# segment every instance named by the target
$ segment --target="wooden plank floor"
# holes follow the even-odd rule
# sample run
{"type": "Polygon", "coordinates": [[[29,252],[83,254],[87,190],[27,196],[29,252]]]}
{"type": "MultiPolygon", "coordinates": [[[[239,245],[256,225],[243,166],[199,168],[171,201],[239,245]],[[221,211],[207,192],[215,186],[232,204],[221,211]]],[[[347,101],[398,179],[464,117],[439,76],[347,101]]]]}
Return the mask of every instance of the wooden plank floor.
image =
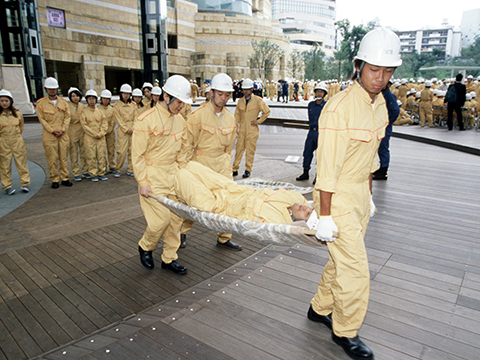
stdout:
{"type": "MultiPolygon", "coordinates": [[[[347,359],[343,351],[330,340],[330,333],[321,325],[308,321],[305,315],[328,257],[326,248],[297,245],[267,245],[236,237],[245,251],[235,252],[215,248],[215,233],[196,226],[189,236],[188,247],[179,251],[179,261],[190,269],[188,276],[178,276],[162,270],[147,271],[139,264],[136,244],[145,227],[132,177],[123,177],[101,184],[77,183],[70,189],[50,190],[48,181],[33,198],[0,220],[0,359],[110,359],[114,356],[119,359],[153,358],[160,359],[347,359]]],[[[478,359],[480,351],[480,286],[479,199],[480,157],[394,138],[390,141],[392,156],[388,182],[374,183],[374,198],[379,211],[370,223],[366,238],[372,282],[369,312],[359,335],[373,348],[377,359],[478,359]]],[[[307,131],[264,126],[260,137],[253,175],[263,178],[292,182],[301,172],[301,164],[285,164],[284,159],[289,155],[301,156],[307,131]]],[[[46,166],[40,140],[34,136],[26,141],[29,159],[46,166]]],[[[154,255],[159,263],[160,248],[154,255]]]]}

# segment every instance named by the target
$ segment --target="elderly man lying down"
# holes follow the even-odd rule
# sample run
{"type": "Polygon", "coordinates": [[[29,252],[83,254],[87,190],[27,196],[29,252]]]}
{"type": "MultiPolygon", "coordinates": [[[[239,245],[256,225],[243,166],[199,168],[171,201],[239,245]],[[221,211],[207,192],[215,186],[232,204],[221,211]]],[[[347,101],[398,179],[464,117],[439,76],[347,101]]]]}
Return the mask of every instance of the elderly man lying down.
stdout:
{"type": "Polygon", "coordinates": [[[228,216],[243,220],[247,220],[262,223],[290,223],[294,221],[307,220],[313,214],[313,209],[302,195],[296,192],[282,189],[278,190],[264,189],[255,190],[247,186],[238,185],[233,181],[192,160],[185,167],[176,173],[174,185],[179,201],[200,210],[228,216]]]}

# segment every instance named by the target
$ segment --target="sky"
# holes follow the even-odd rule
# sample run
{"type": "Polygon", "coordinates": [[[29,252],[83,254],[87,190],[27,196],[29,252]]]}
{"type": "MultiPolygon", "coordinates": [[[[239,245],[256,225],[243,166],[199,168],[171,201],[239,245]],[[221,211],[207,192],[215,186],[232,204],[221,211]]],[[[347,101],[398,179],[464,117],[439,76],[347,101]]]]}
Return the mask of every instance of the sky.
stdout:
{"type": "Polygon", "coordinates": [[[463,12],[469,10],[480,8],[480,0],[398,0],[394,1],[388,0],[336,0],[336,20],[349,19],[351,25],[355,25],[366,24],[370,21],[378,17],[381,26],[390,27],[395,30],[411,30],[429,27],[439,26],[446,18],[449,25],[460,27],[463,12]]]}

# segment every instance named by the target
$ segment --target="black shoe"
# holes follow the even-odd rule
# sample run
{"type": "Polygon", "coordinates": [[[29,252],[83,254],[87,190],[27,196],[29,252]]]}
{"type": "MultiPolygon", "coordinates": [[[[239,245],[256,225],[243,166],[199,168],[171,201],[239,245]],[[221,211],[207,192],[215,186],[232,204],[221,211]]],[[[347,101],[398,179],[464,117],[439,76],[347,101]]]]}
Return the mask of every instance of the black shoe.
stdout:
{"type": "Polygon", "coordinates": [[[150,270],[154,268],[154,259],[153,261],[152,251],[146,251],[144,250],[139,246],[140,261],[144,267],[150,270]]]}
{"type": "Polygon", "coordinates": [[[308,319],[315,322],[319,322],[325,325],[331,330],[332,328],[332,315],[330,314],[326,316],[323,316],[316,313],[313,309],[311,304],[307,314],[308,319]]]}
{"type": "Polygon", "coordinates": [[[232,175],[234,176],[238,176],[238,171],[233,171],[232,175]]]}
{"type": "Polygon", "coordinates": [[[55,189],[59,188],[59,182],[52,182],[51,188],[55,189]]]}
{"type": "Polygon", "coordinates": [[[249,175],[251,175],[249,171],[245,171],[245,172],[242,176],[242,178],[247,178],[251,176],[249,175]]]}
{"type": "Polygon", "coordinates": [[[373,173],[373,180],[386,180],[388,179],[387,170],[388,172],[388,167],[382,167],[373,173]]]}
{"type": "Polygon", "coordinates": [[[187,246],[186,239],[186,234],[181,234],[180,237],[181,242],[180,247],[181,248],[185,248],[187,246]]]}
{"type": "Polygon", "coordinates": [[[61,185],[64,186],[71,187],[73,185],[69,180],[65,180],[61,182],[61,185]]]}
{"type": "Polygon", "coordinates": [[[308,170],[304,170],[303,174],[297,177],[296,180],[299,181],[308,180],[309,178],[309,172],[308,170]]]}
{"type": "Polygon", "coordinates": [[[221,243],[217,238],[217,246],[221,247],[225,247],[233,250],[240,251],[242,250],[242,246],[229,240],[227,242],[223,243],[221,243]]]}
{"type": "Polygon", "coordinates": [[[168,264],[162,261],[161,266],[162,269],[167,269],[172,271],[177,274],[182,275],[186,274],[187,272],[187,268],[177,263],[175,260],[168,264]]]}
{"type": "Polygon", "coordinates": [[[332,331],[332,339],[336,344],[341,346],[349,357],[356,360],[373,360],[374,358],[373,352],[360,340],[358,336],[353,338],[341,337],[336,336],[332,331]]]}

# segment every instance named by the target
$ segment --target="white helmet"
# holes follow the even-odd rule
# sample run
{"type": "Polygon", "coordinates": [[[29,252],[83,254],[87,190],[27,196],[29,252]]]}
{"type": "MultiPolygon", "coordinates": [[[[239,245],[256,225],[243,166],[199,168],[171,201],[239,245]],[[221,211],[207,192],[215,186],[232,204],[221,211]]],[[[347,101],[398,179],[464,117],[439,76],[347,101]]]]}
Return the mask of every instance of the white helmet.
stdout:
{"type": "Polygon", "coordinates": [[[469,75],[468,74],[467,79],[473,79],[473,75],[469,75]]]}
{"type": "Polygon", "coordinates": [[[108,90],[106,89],[102,91],[100,95],[101,98],[105,98],[110,99],[112,98],[112,93],[108,90]]]}
{"type": "Polygon", "coordinates": [[[399,100],[397,100],[398,107],[399,106],[403,105],[401,104],[403,103],[399,100]]]}
{"type": "Polygon", "coordinates": [[[469,93],[471,95],[472,99],[476,97],[476,95],[475,91],[473,91],[469,93]]]}
{"type": "Polygon", "coordinates": [[[205,89],[205,93],[207,93],[211,90],[211,86],[209,86],[205,89]]]}
{"type": "Polygon", "coordinates": [[[412,78],[410,78],[409,80],[410,82],[414,82],[416,81],[412,78]]]}
{"type": "Polygon", "coordinates": [[[428,80],[426,80],[425,83],[425,87],[431,87],[432,85],[432,81],[428,80]]]}
{"type": "Polygon", "coordinates": [[[58,89],[59,87],[58,82],[55,78],[51,77],[47,77],[49,78],[46,78],[44,86],[47,89],[58,89]]]}
{"type": "Polygon", "coordinates": [[[151,94],[154,95],[161,95],[162,93],[162,91],[160,87],[156,86],[154,86],[151,91],[151,94]]]}
{"type": "Polygon", "coordinates": [[[174,75],[169,77],[166,82],[162,89],[166,93],[176,98],[185,103],[191,104],[192,100],[190,99],[191,91],[191,87],[189,81],[181,75],[174,75]]]}
{"type": "Polygon", "coordinates": [[[382,27],[369,31],[362,39],[357,54],[355,58],[356,59],[362,60],[372,65],[388,67],[397,67],[401,65],[402,61],[400,57],[400,53],[401,45],[398,36],[392,31],[382,27]]]}
{"type": "Polygon", "coordinates": [[[98,98],[97,92],[95,90],[91,89],[87,91],[85,95],[85,98],[87,98],[91,96],[96,97],[94,98],[98,98]]]}
{"type": "Polygon", "coordinates": [[[325,93],[326,95],[328,92],[328,87],[325,82],[319,82],[321,83],[317,83],[314,89],[314,91],[319,90],[323,90],[325,93]]]}
{"type": "Polygon", "coordinates": [[[152,89],[153,87],[153,85],[152,84],[148,82],[144,82],[144,84],[142,86],[142,91],[144,88],[148,88],[152,89]]]}
{"type": "Polygon", "coordinates": [[[443,91],[441,90],[437,92],[437,97],[442,97],[446,95],[446,91],[443,91]]]}
{"type": "Polygon", "coordinates": [[[79,89],[75,87],[70,87],[68,90],[67,96],[68,95],[69,97],[71,93],[74,92],[78,92],[80,95],[81,97],[81,93],[79,89]]]}
{"type": "Polygon", "coordinates": [[[400,82],[398,82],[398,81],[394,83],[394,87],[397,88],[401,85],[400,82]]]}
{"type": "Polygon", "coordinates": [[[420,98],[421,96],[421,92],[419,91],[420,92],[416,92],[416,98],[420,98]]]}
{"type": "Polygon", "coordinates": [[[468,92],[465,96],[465,100],[468,101],[470,101],[472,98],[470,94],[468,92]]]}
{"type": "Polygon", "coordinates": [[[120,89],[120,92],[127,93],[132,93],[132,87],[128,84],[123,84],[120,89]]]}
{"type": "Polygon", "coordinates": [[[137,88],[135,88],[132,93],[132,96],[138,96],[142,97],[143,95],[141,90],[137,88]]]}
{"type": "Polygon", "coordinates": [[[7,97],[9,97],[13,102],[13,99],[12,94],[7,90],[4,89],[0,90],[0,97],[4,96],[7,97]]]}
{"type": "Polygon", "coordinates": [[[400,84],[401,82],[401,85],[407,84],[407,79],[403,78],[402,77],[400,84]]]}
{"type": "MultiPolygon", "coordinates": [[[[215,75],[212,79],[211,84],[211,89],[214,90],[229,92],[233,91],[233,83],[231,77],[224,73],[220,73],[215,75]]],[[[246,88],[243,86],[242,84],[242,88],[246,88]]],[[[244,83],[245,85],[245,80],[244,83]]],[[[253,82],[252,85],[253,87],[253,82]]]]}
{"type": "Polygon", "coordinates": [[[436,82],[439,80],[435,77],[431,79],[432,82],[436,82]]]}

